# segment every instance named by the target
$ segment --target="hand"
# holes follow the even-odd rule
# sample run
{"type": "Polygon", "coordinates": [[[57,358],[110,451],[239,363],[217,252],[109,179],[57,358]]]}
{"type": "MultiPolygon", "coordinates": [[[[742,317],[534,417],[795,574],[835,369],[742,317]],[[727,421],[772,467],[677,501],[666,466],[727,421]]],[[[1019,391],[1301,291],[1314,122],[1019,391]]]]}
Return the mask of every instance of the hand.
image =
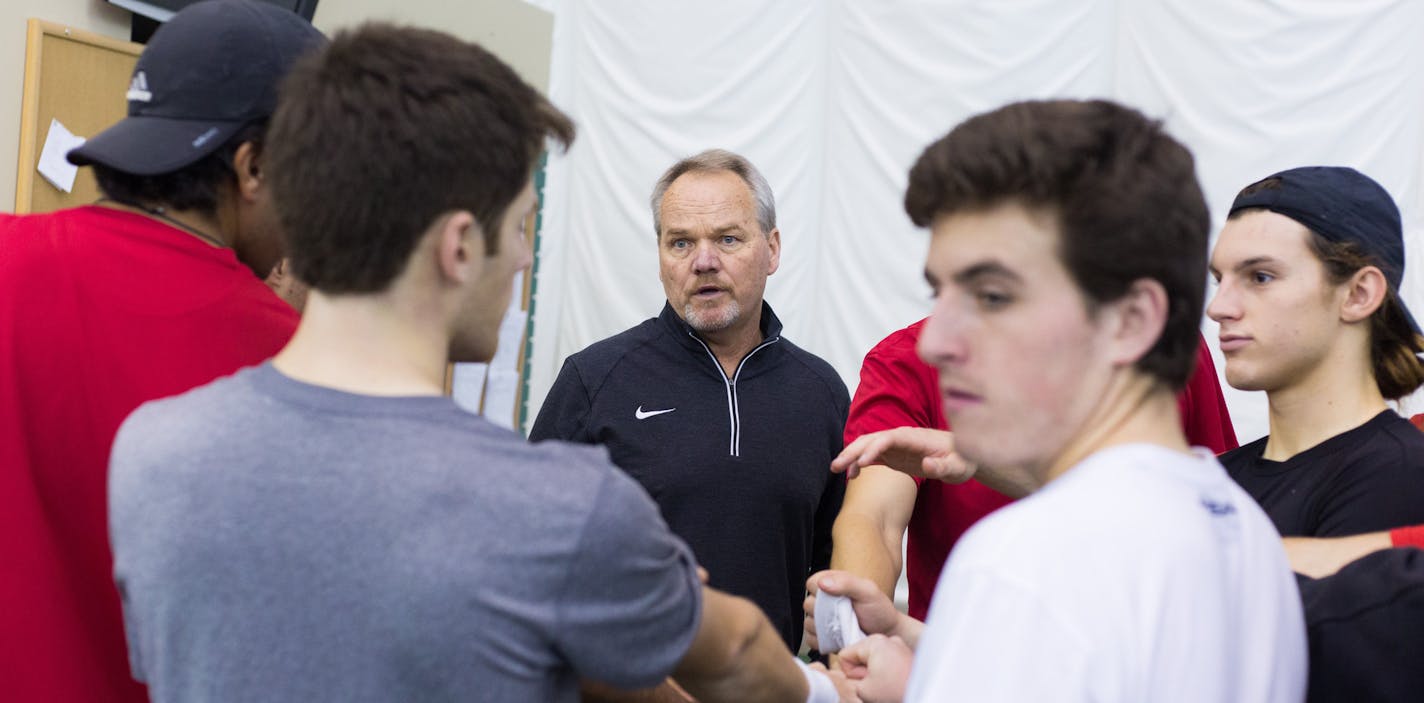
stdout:
{"type": "Polygon", "coordinates": [[[903,700],[913,661],[913,652],[901,638],[875,634],[841,651],[840,667],[848,679],[855,684],[856,695],[865,703],[898,702],[903,700]]]}
{"type": "Polygon", "coordinates": [[[915,427],[902,427],[862,435],[844,448],[831,464],[832,472],[845,472],[848,478],[855,478],[863,466],[884,465],[909,475],[939,480],[949,483],[961,483],[975,476],[976,467],[955,452],[953,433],[943,430],[915,427]]]}
{"type": "Polygon", "coordinates": [[[902,615],[898,612],[893,603],[872,581],[844,571],[821,571],[811,576],[807,582],[808,595],[803,602],[804,626],[809,646],[818,649],[814,613],[816,594],[820,591],[835,595],[843,595],[850,598],[861,629],[868,634],[899,634],[898,628],[902,615]]]}
{"type": "Polygon", "coordinates": [[[862,703],[856,691],[854,684],[839,670],[829,670],[817,661],[809,665],[811,669],[827,675],[835,687],[839,698],[842,703],[862,703]]]}

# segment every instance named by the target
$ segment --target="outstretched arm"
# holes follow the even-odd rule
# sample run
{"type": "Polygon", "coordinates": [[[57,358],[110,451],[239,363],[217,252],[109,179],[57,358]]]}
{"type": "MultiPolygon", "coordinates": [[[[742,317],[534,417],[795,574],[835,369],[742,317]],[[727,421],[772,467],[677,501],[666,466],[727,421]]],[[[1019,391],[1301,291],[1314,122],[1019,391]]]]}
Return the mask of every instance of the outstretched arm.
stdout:
{"type": "Polygon", "coordinates": [[[1287,537],[1283,541],[1292,569],[1296,572],[1312,578],[1320,578],[1331,575],[1347,564],[1375,551],[1392,547],[1389,532],[1376,532],[1346,537],[1319,538],[1287,537]]]}
{"type": "Polygon", "coordinates": [[[787,651],[779,635],[757,606],[746,600],[705,588],[703,594],[703,609],[700,628],[689,650],[678,664],[672,676],[686,691],[702,701],[818,701],[826,698],[807,694],[818,693],[832,700],[855,700],[853,692],[843,676],[830,676],[823,670],[806,673],[787,651]],[[812,691],[812,681],[822,680],[820,691],[812,691]],[[828,692],[826,683],[834,687],[828,692]]]}
{"type": "Polygon", "coordinates": [[[902,540],[914,508],[918,487],[914,478],[882,465],[864,466],[855,480],[848,482],[843,505],[834,526],[834,547],[830,567],[869,578],[882,592],[891,597],[902,567],[902,540]]]}
{"type": "Polygon", "coordinates": [[[953,433],[949,431],[917,427],[901,427],[863,435],[848,445],[832,463],[832,471],[845,472],[853,479],[865,466],[884,465],[908,475],[952,483],[960,483],[973,478],[992,489],[1012,498],[1023,497],[1040,487],[1028,472],[1014,469],[983,467],[970,463],[956,452],[953,433]]]}

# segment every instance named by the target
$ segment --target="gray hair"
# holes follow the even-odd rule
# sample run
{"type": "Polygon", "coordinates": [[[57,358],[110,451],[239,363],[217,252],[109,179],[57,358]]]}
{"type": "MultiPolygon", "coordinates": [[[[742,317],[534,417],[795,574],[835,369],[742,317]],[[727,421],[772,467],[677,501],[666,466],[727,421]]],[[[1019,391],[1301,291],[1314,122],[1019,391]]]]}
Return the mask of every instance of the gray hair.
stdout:
{"type": "Polygon", "coordinates": [[[661,231],[660,207],[667,190],[676,179],[685,174],[695,172],[729,171],[737,175],[746,183],[752,194],[755,202],[757,221],[765,237],[775,228],[775,203],[771,188],[758,169],[745,157],[723,149],[710,149],[678,161],[663,174],[655,184],[650,200],[654,223],[655,235],[660,237],[661,231]]]}

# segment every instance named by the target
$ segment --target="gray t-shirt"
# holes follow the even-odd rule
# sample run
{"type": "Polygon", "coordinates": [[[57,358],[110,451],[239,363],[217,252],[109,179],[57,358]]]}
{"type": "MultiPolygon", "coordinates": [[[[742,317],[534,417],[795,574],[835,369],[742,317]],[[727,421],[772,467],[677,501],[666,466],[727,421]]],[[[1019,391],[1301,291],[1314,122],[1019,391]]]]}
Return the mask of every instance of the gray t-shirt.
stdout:
{"type": "Polygon", "coordinates": [[[667,675],[688,649],[700,622],[701,594],[692,554],[666,527],[650,498],[597,449],[552,442],[531,445],[438,397],[371,397],[305,384],[286,377],[268,363],[172,398],[145,404],[124,423],[114,445],[109,486],[111,537],[133,671],[157,701],[414,700],[575,701],[580,676],[627,688],[653,685],[667,675]]]}

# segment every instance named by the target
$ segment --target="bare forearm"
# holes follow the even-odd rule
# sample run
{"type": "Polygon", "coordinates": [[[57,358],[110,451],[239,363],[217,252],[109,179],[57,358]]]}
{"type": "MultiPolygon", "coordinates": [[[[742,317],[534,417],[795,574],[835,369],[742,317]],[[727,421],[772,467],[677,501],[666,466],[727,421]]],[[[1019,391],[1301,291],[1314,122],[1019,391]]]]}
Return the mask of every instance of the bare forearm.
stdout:
{"type": "Polygon", "coordinates": [[[902,567],[901,561],[900,536],[890,536],[873,518],[857,513],[843,511],[837,520],[833,532],[835,545],[831,560],[831,568],[850,572],[870,579],[886,595],[893,598],[895,585],[902,567]]]}
{"type": "Polygon", "coordinates": [[[683,657],[673,675],[679,685],[699,701],[751,701],[804,700],[807,694],[807,679],[781,639],[759,608],[749,600],[704,588],[702,622],[689,650],[683,657]]]}
{"type": "Polygon", "coordinates": [[[1389,532],[1377,532],[1349,537],[1331,538],[1285,538],[1283,542],[1292,568],[1296,572],[1314,578],[1321,578],[1332,574],[1347,564],[1375,551],[1392,547],[1389,532]]]}
{"type": "Polygon", "coordinates": [[[781,639],[764,618],[750,640],[730,657],[727,666],[719,671],[699,676],[679,676],[679,682],[688,693],[703,702],[730,701],[766,702],[804,700],[808,692],[805,676],[796,664],[781,639]]]}

